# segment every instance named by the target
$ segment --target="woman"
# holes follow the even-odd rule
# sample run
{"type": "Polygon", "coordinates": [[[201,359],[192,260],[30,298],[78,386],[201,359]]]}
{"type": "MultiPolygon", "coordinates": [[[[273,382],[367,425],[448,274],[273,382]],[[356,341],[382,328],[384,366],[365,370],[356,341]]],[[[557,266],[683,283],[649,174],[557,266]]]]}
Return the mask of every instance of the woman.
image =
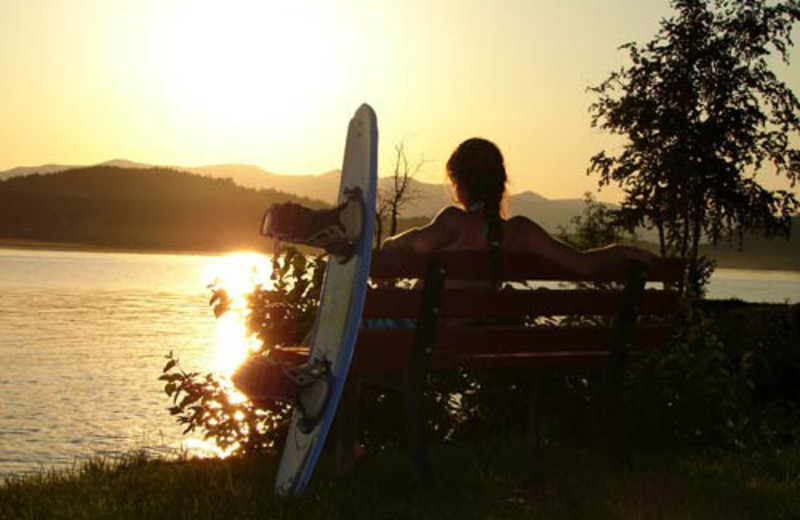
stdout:
{"type": "Polygon", "coordinates": [[[440,251],[490,250],[496,248],[505,251],[531,253],[560,265],[575,273],[589,277],[622,261],[635,260],[650,263],[654,255],[641,249],[617,245],[582,252],[554,238],[538,225],[526,217],[519,216],[506,220],[504,208],[507,178],[502,154],[495,144],[485,139],[473,138],[460,143],[445,166],[454,196],[460,207],[451,206],[444,209],[426,226],[409,230],[386,240],[382,249],[389,251],[403,251],[424,254],[440,251]]]}
{"type": "MultiPolygon", "coordinates": [[[[426,226],[409,230],[386,240],[382,249],[389,251],[403,251],[424,254],[440,251],[509,251],[536,254],[581,275],[588,276],[625,260],[632,259],[648,262],[653,258],[650,253],[639,249],[614,245],[604,248],[581,252],[557,240],[528,218],[523,217],[505,218],[504,203],[507,179],[502,154],[494,144],[485,139],[473,138],[460,144],[447,162],[447,172],[456,200],[461,207],[446,207],[426,226]]],[[[354,198],[332,209],[314,211],[292,203],[273,206],[264,221],[264,233],[269,236],[288,237],[293,241],[324,247],[354,241],[346,237],[359,237],[362,227],[358,218],[350,219],[348,215],[361,216],[358,200],[354,198]]],[[[254,399],[299,401],[303,390],[295,384],[304,369],[300,367],[289,368],[262,356],[252,356],[237,371],[233,378],[239,388],[254,399]]],[[[379,323],[370,320],[361,323],[364,328],[403,328],[415,326],[415,320],[383,320],[379,323]]],[[[364,455],[364,448],[357,445],[348,466],[364,455]]],[[[309,418],[317,413],[306,408],[309,418]]],[[[317,398],[317,411],[324,401],[317,398]]]]}

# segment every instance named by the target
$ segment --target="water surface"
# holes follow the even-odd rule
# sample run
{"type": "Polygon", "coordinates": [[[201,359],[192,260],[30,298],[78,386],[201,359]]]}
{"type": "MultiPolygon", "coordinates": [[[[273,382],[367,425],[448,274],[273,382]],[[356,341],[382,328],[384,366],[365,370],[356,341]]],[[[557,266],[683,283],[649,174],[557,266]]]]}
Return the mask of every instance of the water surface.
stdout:
{"type": "MultiPolygon", "coordinates": [[[[256,255],[210,256],[0,250],[0,476],[43,468],[71,466],[77,458],[93,455],[115,455],[140,447],[163,452],[182,446],[181,430],[165,410],[170,404],[158,379],[167,351],[175,351],[189,369],[228,373],[245,354],[249,345],[240,322],[232,315],[216,321],[207,305],[210,294],[205,285],[220,276],[236,298],[253,284],[252,276],[263,280],[268,269],[268,258],[256,255]]],[[[800,273],[719,269],[713,277],[708,296],[715,298],[737,297],[744,300],[800,303],[800,273]]]]}
{"type": "Polygon", "coordinates": [[[165,409],[170,404],[158,379],[167,351],[175,351],[189,369],[225,372],[240,354],[245,341],[241,330],[231,320],[218,322],[208,308],[209,291],[205,287],[226,258],[208,256],[53,252],[0,250],[0,429],[0,476],[30,470],[39,466],[69,466],[79,457],[94,454],[116,455],[140,446],[162,451],[181,446],[180,429],[165,409]]]}

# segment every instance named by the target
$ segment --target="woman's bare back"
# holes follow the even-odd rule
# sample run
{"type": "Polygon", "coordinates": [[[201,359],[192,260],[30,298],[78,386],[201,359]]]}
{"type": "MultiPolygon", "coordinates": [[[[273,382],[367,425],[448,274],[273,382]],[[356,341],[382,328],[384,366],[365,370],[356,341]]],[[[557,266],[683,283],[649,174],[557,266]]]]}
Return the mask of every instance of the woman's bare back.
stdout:
{"type": "MultiPolygon", "coordinates": [[[[526,217],[518,216],[502,222],[503,230],[502,235],[501,250],[531,254],[538,256],[579,274],[589,276],[595,272],[624,260],[651,261],[653,255],[640,249],[614,245],[604,248],[581,252],[553,237],[537,224],[526,217]]],[[[425,254],[440,251],[489,251],[489,245],[483,235],[484,217],[479,213],[468,212],[456,207],[448,207],[443,210],[426,226],[412,229],[386,240],[383,246],[385,250],[394,250],[425,254]]]]}

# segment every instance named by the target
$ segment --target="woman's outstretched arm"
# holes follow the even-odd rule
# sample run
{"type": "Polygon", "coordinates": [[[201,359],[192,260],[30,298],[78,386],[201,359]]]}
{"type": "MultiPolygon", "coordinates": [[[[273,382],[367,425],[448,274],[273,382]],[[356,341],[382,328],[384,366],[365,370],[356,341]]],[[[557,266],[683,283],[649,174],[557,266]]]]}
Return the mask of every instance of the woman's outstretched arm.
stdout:
{"type": "Polygon", "coordinates": [[[457,220],[461,211],[454,207],[448,207],[439,212],[437,216],[428,224],[422,227],[410,229],[387,239],[383,242],[382,249],[388,251],[402,251],[420,254],[426,254],[444,249],[457,238],[457,220]]]}
{"type": "Polygon", "coordinates": [[[524,217],[515,217],[508,222],[507,228],[510,236],[508,242],[509,249],[520,252],[525,252],[538,255],[581,276],[590,277],[606,269],[611,268],[624,261],[634,260],[650,264],[655,256],[651,253],[641,249],[613,244],[602,248],[580,251],[550,235],[539,225],[524,217]]]}

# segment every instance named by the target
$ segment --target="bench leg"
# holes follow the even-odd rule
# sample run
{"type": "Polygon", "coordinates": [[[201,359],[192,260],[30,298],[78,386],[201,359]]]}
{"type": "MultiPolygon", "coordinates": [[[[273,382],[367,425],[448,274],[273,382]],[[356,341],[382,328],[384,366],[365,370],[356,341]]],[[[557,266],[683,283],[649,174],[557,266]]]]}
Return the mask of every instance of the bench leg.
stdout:
{"type": "Polygon", "coordinates": [[[620,470],[627,470],[633,467],[628,436],[624,421],[621,421],[622,425],[617,428],[615,434],[615,442],[614,446],[615,458],[615,469],[620,470]]]}
{"type": "Polygon", "coordinates": [[[609,424],[612,429],[612,438],[613,462],[615,470],[625,470],[631,468],[632,462],[629,444],[629,439],[627,418],[627,414],[624,391],[624,378],[620,374],[620,379],[613,384],[610,395],[609,411],[610,410],[609,424]]]}
{"type": "Polygon", "coordinates": [[[541,420],[541,393],[542,381],[540,369],[535,368],[530,371],[529,382],[529,400],[527,414],[526,442],[529,446],[538,447],[541,441],[541,428],[540,424],[541,420]]]}
{"type": "Polygon", "coordinates": [[[336,465],[336,473],[349,473],[354,469],[356,462],[356,453],[358,442],[358,410],[361,391],[361,377],[357,374],[351,374],[345,386],[337,414],[336,429],[335,457],[336,465]]]}
{"type": "Polygon", "coordinates": [[[621,385],[617,384],[608,389],[604,404],[606,429],[611,447],[613,467],[617,470],[625,470],[630,468],[632,463],[629,444],[628,433],[627,416],[625,408],[624,397],[622,393],[621,385]]]}
{"type": "Polygon", "coordinates": [[[415,477],[426,479],[432,474],[425,434],[426,427],[423,407],[425,372],[421,370],[412,370],[408,372],[407,389],[405,393],[406,401],[407,421],[411,468],[415,477]]]}
{"type": "Polygon", "coordinates": [[[608,369],[606,373],[604,406],[605,410],[605,427],[608,434],[611,447],[613,467],[617,470],[626,470],[632,465],[628,443],[628,429],[625,405],[625,379],[627,350],[628,345],[621,342],[615,345],[610,357],[608,369]]]}
{"type": "Polygon", "coordinates": [[[428,263],[421,295],[421,305],[417,325],[414,331],[410,368],[407,372],[406,387],[407,419],[412,469],[415,477],[420,477],[423,481],[431,479],[431,469],[425,437],[426,423],[423,409],[425,384],[433,352],[439,315],[445,283],[445,265],[439,260],[432,258],[428,263]]]}
{"type": "Polygon", "coordinates": [[[627,469],[631,464],[631,460],[628,442],[628,431],[627,416],[625,408],[625,379],[628,351],[631,345],[635,323],[637,318],[637,309],[640,297],[644,290],[648,274],[648,267],[642,264],[635,264],[629,269],[627,281],[623,293],[622,306],[617,324],[616,338],[611,350],[608,362],[607,375],[607,381],[609,388],[609,401],[610,419],[609,423],[613,432],[612,444],[613,448],[614,466],[618,469],[627,469]]]}

